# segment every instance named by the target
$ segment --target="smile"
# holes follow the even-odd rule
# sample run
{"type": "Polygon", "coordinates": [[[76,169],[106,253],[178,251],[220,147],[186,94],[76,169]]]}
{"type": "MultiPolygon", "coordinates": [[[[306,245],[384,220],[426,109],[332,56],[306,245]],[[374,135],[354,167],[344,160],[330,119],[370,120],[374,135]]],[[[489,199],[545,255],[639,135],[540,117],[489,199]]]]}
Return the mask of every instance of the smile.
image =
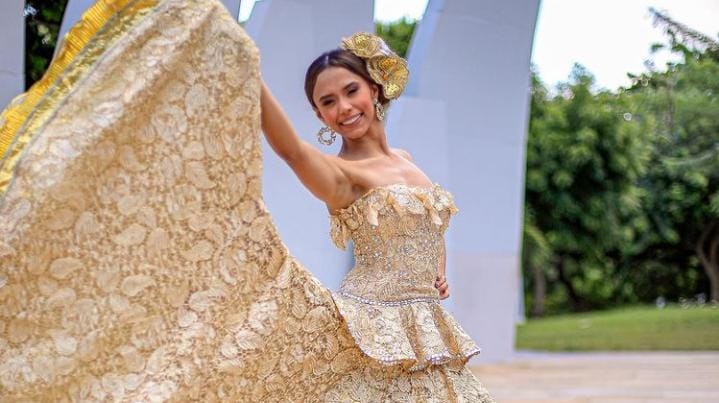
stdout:
{"type": "Polygon", "coordinates": [[[362,115],[362,113],[358,113],[358,114],[346,120],[341,122],[340,125],[345,125],[343,126],[351,125],[355,123],[359,120],[362,115]]]}

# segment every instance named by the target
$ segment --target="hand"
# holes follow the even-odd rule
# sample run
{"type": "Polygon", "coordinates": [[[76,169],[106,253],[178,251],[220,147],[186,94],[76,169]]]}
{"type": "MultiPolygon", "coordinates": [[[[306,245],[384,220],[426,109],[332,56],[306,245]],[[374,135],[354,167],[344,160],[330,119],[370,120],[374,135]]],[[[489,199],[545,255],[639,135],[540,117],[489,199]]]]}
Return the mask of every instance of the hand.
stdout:
{"type": "Polygon", "coordinates": [[[438,275],[436,278],[435,284],[434,284],[436,289],[437,288],[439,292],[439,298],[443,300],[449,297],[449,287],[447,281],[446,276],[442,275],[438,275]]]}

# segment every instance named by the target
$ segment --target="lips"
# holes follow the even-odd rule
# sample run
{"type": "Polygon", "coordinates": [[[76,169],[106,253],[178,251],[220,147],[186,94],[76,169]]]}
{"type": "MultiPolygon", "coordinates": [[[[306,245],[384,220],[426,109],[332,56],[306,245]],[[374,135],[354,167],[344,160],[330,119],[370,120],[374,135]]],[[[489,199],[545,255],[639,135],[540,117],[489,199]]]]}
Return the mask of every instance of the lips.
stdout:
{"type": "Polygon", "coordinates": [[[361,113],[359,113],[355,115],[341,122],[340,121],[340,125],[345,126],[349,126],[359,121],[361,117],[363,114],[361,113]]]}

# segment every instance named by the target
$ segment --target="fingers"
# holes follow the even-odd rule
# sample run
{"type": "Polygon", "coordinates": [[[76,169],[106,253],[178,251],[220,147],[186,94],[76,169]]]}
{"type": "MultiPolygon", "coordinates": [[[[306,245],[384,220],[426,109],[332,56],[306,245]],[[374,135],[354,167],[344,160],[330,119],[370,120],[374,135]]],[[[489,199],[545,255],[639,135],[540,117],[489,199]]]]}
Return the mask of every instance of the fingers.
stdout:
{"type": "Polygon", "coordinates": [[[435,288],[437,288],[439,292],[439,295],[440,299],[445,299],[449,297],[449,286],[447,282],[446,278],[447,277],[439,275],[441,276],[437,276],[435,283],[435,288]]]}
{"type": "Polygon", "coordinates": [[[447,283],[447,281],[446,277],[442,275],[438,275],[436,278],[435,283],[435,288],[439,288],[442,285],[447,283]]]}
{"type": "Polygon", "coordinates": [[[445,299],[449,297],[449,287],[445,282],[445,284],[441,286],[438,288],[439,294],[440,299],[445,299]]]}

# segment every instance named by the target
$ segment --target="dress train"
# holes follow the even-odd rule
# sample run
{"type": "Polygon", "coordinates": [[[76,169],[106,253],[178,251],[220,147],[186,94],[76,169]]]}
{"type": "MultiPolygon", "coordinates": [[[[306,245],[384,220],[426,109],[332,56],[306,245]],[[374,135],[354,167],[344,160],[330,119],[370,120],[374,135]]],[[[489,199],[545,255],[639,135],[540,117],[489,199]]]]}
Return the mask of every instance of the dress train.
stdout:
{"type": "MultiPolygon", "coordinates": [[[[439,305],[391,307],[402,323],[414,323],[404,351],[385,351],[381,332],[390,308],[368,308],[352,298],[333,295],[291,256],[279,236],[261,196],[259,55],[255,45],[217,0],[99,0],[72,29],[44,79],[13,101],[0,117],[0,393],[0,401],[372,401],[493,401],[464,364],[476,347],[439,305]],[[371,354],[379,350],[402,360],[384,362],[371,354]]],[[[441,204],[444,192],[396,191],[394,205],[413,208],[424,199],[441,204]]],[[[334,240],[352,232],[352,212],[333,220],[334,240]]],[[[444,209],[425,209],[427,220],[448,219],[450,204],[444,209]]],[[[386,217],[388,206],[365,205],[370,217],[386,217]]],[[[384,191],[378,191],[364,201],[373,203],[384,191]]],[[[409,224],[421,222],[419,213],[409,224]]]]}

